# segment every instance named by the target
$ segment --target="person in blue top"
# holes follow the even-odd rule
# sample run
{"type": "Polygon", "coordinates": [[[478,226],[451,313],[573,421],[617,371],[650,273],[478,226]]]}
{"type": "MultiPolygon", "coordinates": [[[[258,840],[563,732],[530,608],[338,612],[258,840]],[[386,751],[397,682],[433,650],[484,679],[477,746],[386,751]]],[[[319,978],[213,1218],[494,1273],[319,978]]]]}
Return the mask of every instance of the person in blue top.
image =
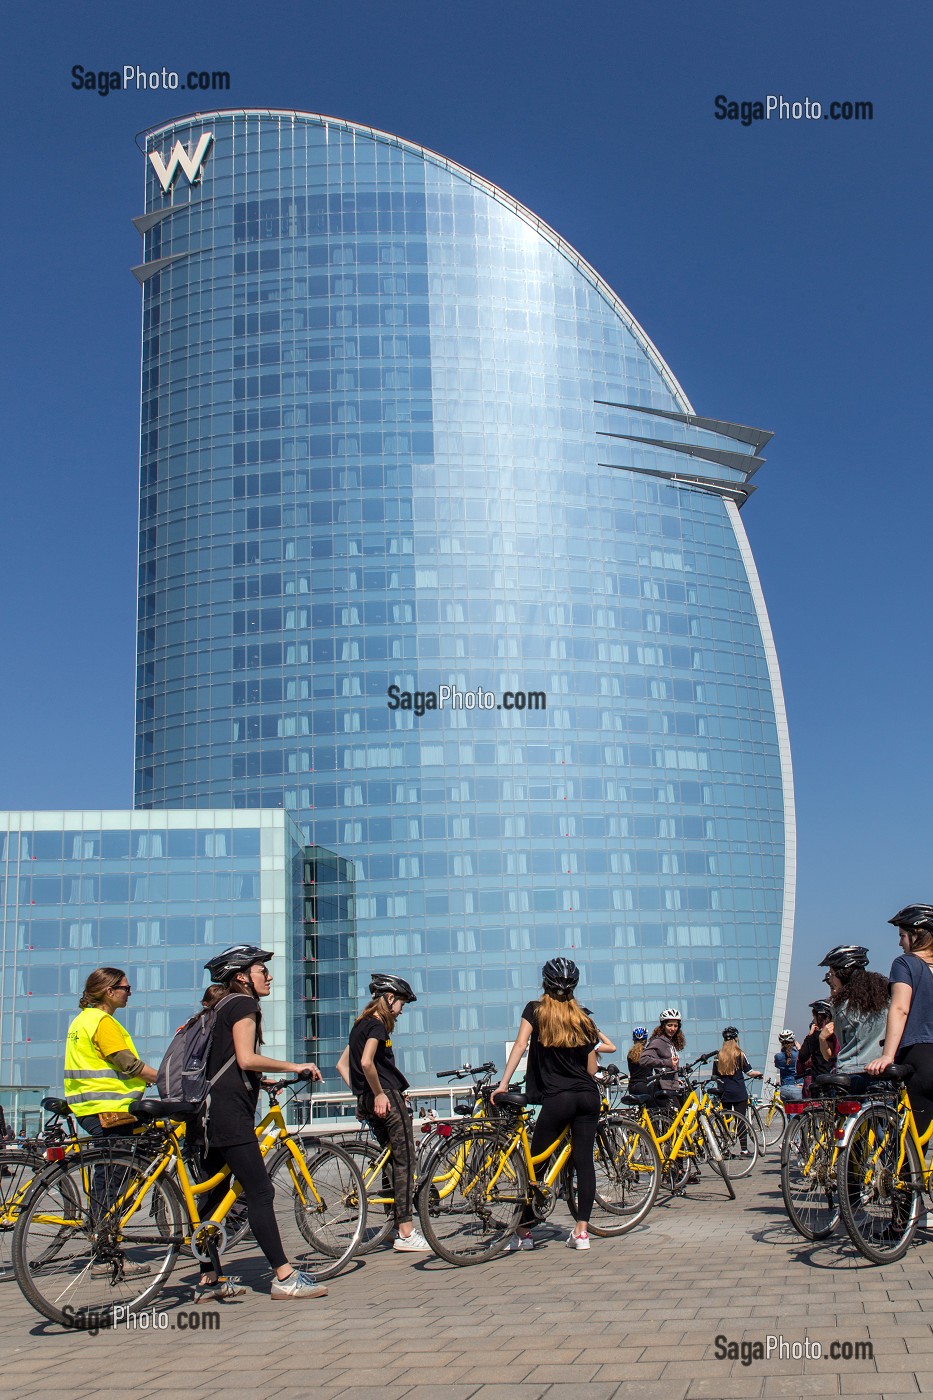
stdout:
{"type": "Polygon", "coordinates": [[[891,995],[882,1054],[867,1066],[867,1073],[879,1075],[893,1063],[913,1065],[914,1073],[908,1084],[908,1094],[919,1134],[923,1135],[933,1120],[933,904],[913,904],[903,908],[888,921],[898,929],[901,953],[893,962],[889,976],[891,995]]]}
{"type": "Polygon", "coordinates": [[[773,1058],[773,1062],[779,1073],[781,1094],[784,1101],[799,1101],[802,1096],[802,1085],[797,1082],[796,1069],[799,1046],[793,1031],[785,1028],[779,1035],[780,1050],[773,1058]]]}

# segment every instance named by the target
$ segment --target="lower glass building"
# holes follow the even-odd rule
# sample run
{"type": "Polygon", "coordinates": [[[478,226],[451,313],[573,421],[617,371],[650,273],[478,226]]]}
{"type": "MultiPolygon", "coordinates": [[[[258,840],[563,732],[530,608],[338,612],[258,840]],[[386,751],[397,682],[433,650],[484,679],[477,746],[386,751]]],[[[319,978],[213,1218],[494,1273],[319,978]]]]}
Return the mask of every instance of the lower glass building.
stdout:
{"type": "Polygon", "coordinates": [[[300,832],[284,811],[205,810],[194,812],[0,812],[0,1104],[19,1113],[35,1106],[43,1093],[60,1093],[65,1036],[88,973],[100,965],[125,969],[133,989],[124,1021],[143,1059],[157,1066],[176,1028],[197,1010],[206,980],[204,961],[233,942],[252,942],[274,953],[272,993],[262,1004],[266,1053],[295,1061],[321,1057],[330,1090],[342,1087],[330,1067],[344,1044],[353,953],[352,910],[345,892],[346,868],[330,851],[307,851],[300,832]]]}
{"type": "Polygon", "coordinates": [[[739,511],[753,490],[768,432],[697,414],[655,346],[613,290],[554,230],[496,186],[442,156],[386,133],[314,114],[260,110],[197,113],[147,134],[140,280],[143,302],[136,804],[153,812],[201,806],[286,810],[306,842],[330,848],[352,868],[361,1000],[370,970],[393,969],[413,980],[419,1001],[404,1019],[404,1062],[411,1078],[463,1060],[501,1059],[546,957],[566,953],[583,967],[582,994],[607,1032],[625,1043],[632,1023],[655,1024],[663,1006],[680,1006],[691,1049],[712,1048],[724,1023],[736,1023],[754,1060],[783,1019],[793,915],[794,831],[791,767],[780,680],[766,609],[739,511]]]}

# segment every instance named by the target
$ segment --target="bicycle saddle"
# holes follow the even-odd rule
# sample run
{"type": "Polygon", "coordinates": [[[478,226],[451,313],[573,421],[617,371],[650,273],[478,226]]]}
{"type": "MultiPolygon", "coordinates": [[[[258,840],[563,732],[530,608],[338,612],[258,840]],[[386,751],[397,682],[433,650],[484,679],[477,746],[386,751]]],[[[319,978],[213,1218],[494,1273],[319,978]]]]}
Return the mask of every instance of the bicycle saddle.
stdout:
{"type": "Polygon", "coordinates": [[[40,1102],[40,1106],[47,1112],[61,1116],[66,1116],[69,1111],[68,1103],[63,1099],[52,1097],[45,1097],[40,1102]]]}
{"type": "Polygon", "coordinates": [[[127,1108],[140,1122],[150,1122],[162,1119],[188,1120],[197,1116],[201,1110],[199,1105],[184,1101],[151,1099],[134,1101],[127,1108]]]}
{"type": "Polygon", "coordinates": [[[655,1095],[651,1094],[643,1095],[627,1093],[621,1096],[621,1101],[625,1103],[638,1106],[642,1106],[646,1104],[651,1104],[655,1102],[655,1095]]]}
{"type": "Polygon", "coordinates": [[[906,1082],[914,1074],[915,1068],[913,1065],[905,1064],[894,1064],[876,1078],[883,1081],[906,1082]]]}
{"type": "Polygon", "coordinates": [[[853,1076],[845,1074],[829,1073],[815,1076],[811,1081],[811,1086],[818,1089],[829,1088],[837,1088],[843,1090],[851,1090],[853,1076]]]}
{"type": "Polygon", "coordinates": [[[502,1091],[496,1095],[495,1100],[490,1097],[490,1101],[494,1107],[500,1107],[505,1106],[515,1108],[524,1108],[527,1103],[527,1097],[523,1094],[511,1091],[502,1091]]]}

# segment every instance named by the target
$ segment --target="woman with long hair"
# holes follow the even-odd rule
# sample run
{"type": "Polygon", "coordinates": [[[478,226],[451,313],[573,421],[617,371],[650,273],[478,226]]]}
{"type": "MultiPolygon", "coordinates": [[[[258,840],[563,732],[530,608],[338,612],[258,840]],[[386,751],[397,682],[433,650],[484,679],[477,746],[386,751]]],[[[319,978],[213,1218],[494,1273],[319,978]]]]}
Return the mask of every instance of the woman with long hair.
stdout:
{"type": "Polygon", "coordinates": [[[629,1094],[646,1094],[650,1089],[652,1083],[649,1070],[642,1063],[643,1054],[648,1041],[648,1033],[645,1027],[638,1026],[632,1030],[632,1044],[627,1053],[627,1064],[629,1079],[628,1090],[629,1094]]]}
{"type": "MultiPolygon", "coordinates": [[[[750,1102],[744,1078],[762,1078],[761,1072],[754,1071],[740,1046],[738,1029],[734,1026],[728,1026],[722,1031],[723,1044],[714,1059],[711,1068],[713,1076],[718,1082],[722,1104],[746,1116],[750,1102]]],[[[742,1155],[747,1157],[747,1131],[744,1118],[739,1123],[739,1138],[742,1155]]]]}
{"type": "Polygon", "coordinates": [[[888,921],[898,929],[901,953],[893,962],[890,974],[891,995],[882,1054],[867,1066],[868,1074],[880,1074],[894,1062],[913,1065],[914,1073],[906,1087],[919,1132],[922,1136],[933,1119],[933,905],[908,905],[888,921]]]}
{"type": "MultiPolygon", "coordinates": [[[[273,1270],[272,1299],[304,1299],[325,1296],[328,1289],[287,1260],[274,1210],[274,1190],[255,1133],[255,1118],[262,1072],[306,1073],[314,1081],[322,1078],[317,1066],[277,1060],[260,1053],[262,1042],[261,999],[270,994],[272,978],[267,965],[273,954],[254,945],[238,944],[205,963],[213,983],[223,987],[223,995],[209,994],[217,1009],[207,1067],[211,1087],[205,1167],[209,1175],[216,1173],[224,1162],[242,1187],[252,1233],[273,1270]]],[[[220,1277],[209,1268],[203,1272],[196,1290],[196,1300],[227,1300],[245,1291],[238,1277],[220,1277]]]]}
{"type": "Polygon", "coordinates": [[[79,1003],[80,1011],[70,1024],[66,1039],[64,1078],[64,1096],[80,1125],[93,1137],[127,1134],[127,1123],[108,1126],[108,1117],[126,1114],[132,1101],[141,1096],[147,1086],[155,1082],[157,1070],[145,1064],[139,1056],[128,1032],[115,1018],[115,1012],[126,1009],[132,988],[124,971],[113,967],[100,967],[88,975],[79,1003]]]}
{"type": "MultiPolygon", "coordinates": [[[[542,998],[527,1003],[501,1079],[491,1098],[505,1089],[527,1048],[526,1098],[542,1105],[532,1134],[531,1154],[541,1155],[569,1124],[577,1183],[579,1216],[565,1243],[573,1249],[590,1249],[588,1223],[596,1192],[594,1145],[600,1109],[600,1094],[594,1078],[597,1069],[596,1050],[601,1036],[589,1012],[576,1001],[574,994],[580,972],[571,960],[561,957],[547,961],[542,970],[542,998]]],[[[528,1249],[535,1247],[531,1231],[535,1216],[527,1211],[511,1248],[528,1249]]]]}
{"type": "Polygon", "coordinates": [[[876,1053],[885,1035],[888,1007],[891,995],[888,980],[879,974],[867,971],[869,958],[867,949],[860,945],[841,945],[830,950],[820,964],[828,969],[824,979],[828,985],[833,1013],[833,1028],[839,1044],[835,1073],[855,1076],[853,1091],[862,1093],[868,1086],[866,1075],[867,1065],[876,1058],[876,1053]]]}
{"type": "Polygon", "coordinates": [[[394,1173],[394,1214],[397,1234],[392,1247],[399,1252],[430,1252],[431,1246],[413,1223],[413,1200],[416,1157],[411,1120],[404,1094],[409,1084],[396,1063],[391,1038],[398,1018],[406,1006],[415,1002],[417,998],[409,983],[396,975],[374,973],[369,984],[370,1000],[357,1017],[350,1031],[349,1042],[337,1064],[338,1071],[357,1096],[357,1117],[369,1124],[381,1147],[390,1146],[394,1173]]]}
{"type": "Polygon", "coordinates": [[[678,1073],[681,1052],[685,1048],[686,1042],[682,1029],[682,1018],[677,1008],[669,1008],[662,1011],[658,1024],[651,1034],[640,1059],[642,1070],[657,1070],[663,1072],[653,1080],[662,1094],[680,1096],[678,1073]]]}

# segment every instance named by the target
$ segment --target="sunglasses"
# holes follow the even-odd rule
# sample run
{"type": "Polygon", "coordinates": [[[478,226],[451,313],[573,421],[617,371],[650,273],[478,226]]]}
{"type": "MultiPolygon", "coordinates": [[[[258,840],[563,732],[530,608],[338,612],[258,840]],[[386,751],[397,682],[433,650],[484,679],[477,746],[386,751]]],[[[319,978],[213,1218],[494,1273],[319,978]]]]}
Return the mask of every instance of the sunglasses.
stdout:
{"type": "Polygon", "coordinates": [[[131,984],[126,983],[122,983],[120,984],[115,984],[109,989],[112,991],[125,991],[129,994],[132,990],[131,984]]]}

